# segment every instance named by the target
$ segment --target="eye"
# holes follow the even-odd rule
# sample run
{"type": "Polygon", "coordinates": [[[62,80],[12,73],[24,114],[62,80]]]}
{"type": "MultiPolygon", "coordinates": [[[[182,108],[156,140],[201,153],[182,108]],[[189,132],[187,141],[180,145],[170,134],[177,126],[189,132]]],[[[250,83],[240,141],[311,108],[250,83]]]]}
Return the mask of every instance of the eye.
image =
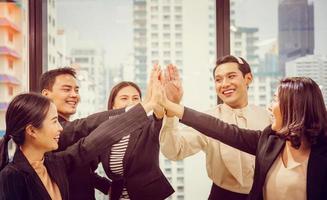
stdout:
{"type": "Polygon", "coordinates": [[[235,75],[229,75],[228,78],[231,79],[235,78],[237,76],[235,75]]]}
{"type": "Polygon", "coordinates": [[[217,83],[221,83],[222,81],[222,79],[220,78],[216,78],[215,81],[217,83]]]}
{"type": "Polygon", "coordinates": [[[136,101],[140,100],[140,98],[138,97],[134,97],[133,100],[136,101]]]}

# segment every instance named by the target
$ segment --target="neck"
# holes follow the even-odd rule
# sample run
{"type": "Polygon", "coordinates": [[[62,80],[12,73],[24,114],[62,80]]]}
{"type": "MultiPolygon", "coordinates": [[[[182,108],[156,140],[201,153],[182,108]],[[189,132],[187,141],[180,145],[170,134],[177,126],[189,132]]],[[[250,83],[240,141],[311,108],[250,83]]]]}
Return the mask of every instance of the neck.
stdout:
{"type": "Polygon", "coordinates": [[[307,141],[306,143],[303,139],[301,145],[299,149],[296,149],[292,147],[290,142],[288,140],[286,143],[287,147],[286,152],[285,150],[283,154],[284,159],[283,160],[287,162],[288,158],[287,153],[287,149],[295,161],[300,162],[300,163],[304,161],[309,157],[311,149],[310,145],[309,145],[307,141]]]}
{"type": "Polygon", "coordinates": [[[224,103],[233,109],[240,109],[245,108],[248,104],[248,102],[246,101],[242,102],[244,103],[238,104],[233,105],[235,104],[230,104],[224,103]]]}
{"type": "Polygon", "coordinates": [[[23,144],[20,148],[23,153],[29,162],[36,161],[41,161],[44,157],[45,151],[39,149],[31,145],[25,144],[23,144]]]}
{"type": "Polygon", "coordinates": [[[69,121],[70,116],[64,115],[62,113],[58,113],[59,116],[67,121],[69,121]]]}

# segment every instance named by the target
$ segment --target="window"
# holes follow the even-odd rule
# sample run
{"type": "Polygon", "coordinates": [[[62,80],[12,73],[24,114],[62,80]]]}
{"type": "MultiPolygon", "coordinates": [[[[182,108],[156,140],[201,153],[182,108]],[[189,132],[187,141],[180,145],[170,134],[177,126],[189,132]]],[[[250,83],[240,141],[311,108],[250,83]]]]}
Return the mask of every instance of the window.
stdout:
{"type": "Polygon", "coordinates": [[[14,88],[12,86],[8,86],[8,94],[9,96],[13,96],[14,94],[14,88]]]}
{"type": "Polygon", "coordinates": [[[175,6],[175,12],[181,12],[182,11],[182,7],[180,6],[175,6]]]}
{"type": "Polygon", "coordinates": [[[167,173],[168,175],[172,173],[172,172],[171,168],[165,168],[166,175],[167,173]]]}
{"type": "Polygon", "coordinates": [[[8,68],[11,70],[13,70],[14,66],[14,61],[12,59],[8,59],[8,68]]]}
{"type": "Polygon", "coordinates": [[[89,62],[89,58],[81,57],[76,57],[74,60],[75,63],[88,63],[89,62]]]}
{"type": "MultiPolygon", "coordinates": [[[[48,29],[48,38],[50,34],[47,52],[51,61],[57,62],[50,66],[58,66],[76,64],[77,75],[83,74],[84,79],[80,81],[80,92],[82,101],[78,106],[78,112],[74,118],[84,117],[92,113],[105,109],[109,91],[118,81],[127,80],[135,82],[141,89],[144,95],[151,64],[157,63],[163,66],[172,63],[178,66],[185,88],[185,93],[197,89],[200,93],[191,100],[194,105],[202,99],[209,108],[212,103],[210,96],[215,96],[215,90],[209,90],[211,70],[216,56],[215,46],[216,42],[216,29],[214,25],[215,17],[211,18],[208,16],[215,16],[215,9],[211,10],[207,7],[215,4],[212,0],[197,0],[203,5],[199,11],[194,12],[194,2],[178,0],[152,0],[116,1],[100,0],[94,1],[56,0],[54,8],[56,15],[51,16],[51,29],[48,29]],[[194,88],[194,79],[208,86],[204,88],[194,88]],[[65,32],[60,35],[53,31],[61,27],[65,32]],[[203,30],[194,25],[195,21],[205,27],[203,30]],[[201,73],[189,73],[197,71],[201,66],[201,73]],[[61,61],[57,55],[61,55],[61,61]],[[87,51],[92,49],[95,51],[87,51]]],[[[187,176],[184,167],[185,163],[181,161],[173,162],[165,161],[160,158],[160,165],[165,173],[172,173],[168,177],[177,191],[177,177],[187,176]]],[[[179,183],[183,184],[185,178],[180,178],[179,183]]],[[[173,194],[173,199],[177,199],[177,194],[173,194]]],[[[185,199],[182,194],[179,199],[185,199]]],[[[202,161],[196,164],[203,165],[202,161]]]]}
{"type": "Polygon", "coordinates": [[[11,43],[12,42],[14,41],[14,34],[12,32],[8,31],[8,39],[11,43]]]}

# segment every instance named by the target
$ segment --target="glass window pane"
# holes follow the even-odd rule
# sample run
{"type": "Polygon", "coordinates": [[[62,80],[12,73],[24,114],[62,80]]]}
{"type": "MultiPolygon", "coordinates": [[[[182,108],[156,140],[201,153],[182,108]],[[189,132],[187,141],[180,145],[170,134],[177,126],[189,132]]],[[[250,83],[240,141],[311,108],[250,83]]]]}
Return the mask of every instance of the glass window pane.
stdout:
{"type": "Polygon", "coordinates": [[[230,5],[231,31],[230,35],[231,41],[231,54],[245,58],[249,63],[254,73],[254,80],[249,92],[252,96],[249,103],[266,106],[269,104],[274,93],[279,79],[285,76],[308,76],[314,79],[321,87],[326,102],[327,88],[327,48],[326,43],[327,25],[325,22],[326,17],[327,1],[321,0],[279,0],[265,1],[255,0],[251,1],[231,0],[230,5]]]}
{"type": "Polygon", "coordinates": [[[5,113],[11,99],[16,95],[23,92],[28,91],[28,80],[29,76],[28,63],[28,20],[28,5],[27,1],[18,1],[14,2],[0,2],[0,138],[5,134],[5,113]]]}
{"type": "MultiPolygon", "coordinates": [[[[158,63],[163,67],[171,63],[177,65],[181,74],[184,86],[184,103],[199,109],[207,109],[217,101],[212,97],[215,92],[213,87],[212,72],[216,58],[216,25],[215,0],[122,0],[118,1],[106,0],[83,1],[69,0],[48,0],[47,13],[47,41],[46,56],[47,70],[69,65],[73,66],[77,71],[80,88],[81,101],[74,118],[84,117],[95,112],[105,110],[110,89],[121,80],[133,81],[145,92],[148,76],[153,64],[158,63]],[[194,96],[194,89],[198,91],[194,96]]],[[[184,162],[169,162],[160,161],[163,171],[170,173],[173,186],[177,183],[177,176],[187,176],[192,177],[204,186],[190,195],[197,199],[202,199],[210,188],[211,184],[207,177],[204,165],[205,161],[202,157],[191,158],[189,165],[196,166],[201,172],[197,173],[198,177],[194,177],[194,174],[184,170],[184,162]]],[[[180,190],[185,190],[192,186],[193,182],[185,183],[179,180],[180,190]]],[[[178,196],[174,194],[172,199],[176,200],[178,196]]]]}

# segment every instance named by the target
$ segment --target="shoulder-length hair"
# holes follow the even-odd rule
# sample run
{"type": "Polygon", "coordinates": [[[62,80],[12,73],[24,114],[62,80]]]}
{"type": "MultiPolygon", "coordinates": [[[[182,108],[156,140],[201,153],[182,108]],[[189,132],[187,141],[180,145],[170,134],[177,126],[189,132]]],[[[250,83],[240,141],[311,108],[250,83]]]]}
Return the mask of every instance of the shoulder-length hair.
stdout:
{"type": "Polygon", "coordinates": [[[10,103],[6,112],[6,132],[3,138],[0,142],[0,170],[5,167],[8,162],[8,143],[11,138],[19,146],[25,143],[25,130],[28,125],[31,125],[37,128],[41,128],[44,120],[48,112],[50,105],[50,100],[42,95],[34,93],[24,93],[16,96],[10,103]]]}
{"type": "Polygon", "coordinates": [[[127,81],[123,81],[119,83],[114,86],[111,91],[109,96],[108,103],[108,107],[107,105],[108,110],[109,110],[113,109],[114,103],[114,101],[118,93],[121,89],[126,87],[129,86],[133,87],[138,91],[140,98],[142,98],[142,94],[140,89],[135,83],[127,81]]]}
{"type": "Polygon", "coordinates": [[[278,131],[288,139],[289,139],[293,147],[298,148],[300,147],[302,139],[306,139],[312,145],[319,143],[319,138],[326,138],[327,114],[326,109],[321,91],[317,83],[310,78],[304,77],[293,77],[291,78],[286,78],[280,81],[280,85],[278,89],[278,96],[280,109],[282,116],[282,127],[280,131],[278,131]]]}

